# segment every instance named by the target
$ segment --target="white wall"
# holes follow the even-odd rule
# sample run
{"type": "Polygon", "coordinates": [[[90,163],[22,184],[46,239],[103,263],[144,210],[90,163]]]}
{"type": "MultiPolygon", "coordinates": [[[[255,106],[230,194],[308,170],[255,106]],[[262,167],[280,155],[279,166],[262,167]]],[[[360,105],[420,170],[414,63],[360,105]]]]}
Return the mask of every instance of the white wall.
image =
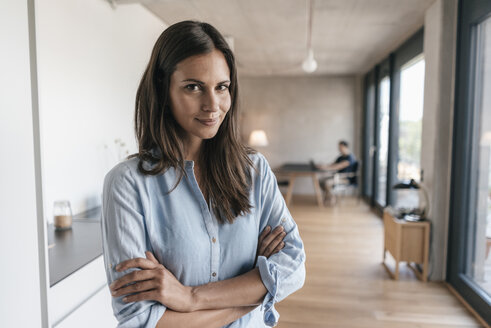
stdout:
{"type": "Polygon", "coordinates": [[[457,0],[437,0],[427,11],[425,17],[424,43],[425,63],[425,78],[423,127],[422,136],[421,167],[424,172],[424,184],[429,190],[429,197],[432,208],[429,214],[429,219],[432,223],[432,233],[430,255],[430,280],[445,280],[446,268],[448,227],[450,200],[451,164],[454,97],[456,30],[457,0]]]}
{"type": "Polygon", "coordinates": [[[52,222],[53,201],[65,198],[71,202],[74,213],[78,213],[100,204],[103,176],[124,154],[127,149],[131,153],[136,151],[133,127],[134,104],[137,86],[157,38],[165,28],[165,24],[139,4],[120,5],[113,9],[106,0],[72,0],[68,1],[44,0],[36,2],[36,21],[38,52],[39,95],[41,126],[44,207],[46,220],[52,222]],[[114,141],[119,138],[126,144],[121,153],[114,141]]]}
{"type": "MultiPolygon", "coordinates": [[[[269,146],[256,148],[265,155],[272,167],[280,165],[286,162],[302,162],[306,163],[311,159],[322,162],[332,162],[338,155],[338,140],[345,139],[352,145],[352,149],[358,149],[355,129],[358,119],[360,109],[356,100],[357,94],[357,79],[351,76],[341,77],[318,76],[312,77],[241,77],[240,82],[240,94],[242,110],[241,125],[241,135],[246,142],[250,133],[253,129],[264,129],[269,140],[269,146]]],[[[299,179],[295,182],[294,193],[305,194],[313,194],[314,190],[311,179],[299,179]]]]}
{"type": "Polygon", "coordinates": [[[10,0],[1,0],[0,5],[0,150],[1,157],[0,164],[0,257],[1,261],[0,280],[0,326],[8,328],[13,327],[40,327],[42,322],[46,319],[43,315],[41,298],[47,287],[40,280],[40,268],[38,248],[38,210],[36,194],[36,186],[39,181],[35,165],[39,165],[39,156],[36,161],[35,152],[36,144],[34,139],[37,122],[37,108],[31,96],[32,88],[36,88],[34,80],[31,86],[31,77],[30,62],[32,58],[30,51],[28,8],[28,1],[10,0]]]}

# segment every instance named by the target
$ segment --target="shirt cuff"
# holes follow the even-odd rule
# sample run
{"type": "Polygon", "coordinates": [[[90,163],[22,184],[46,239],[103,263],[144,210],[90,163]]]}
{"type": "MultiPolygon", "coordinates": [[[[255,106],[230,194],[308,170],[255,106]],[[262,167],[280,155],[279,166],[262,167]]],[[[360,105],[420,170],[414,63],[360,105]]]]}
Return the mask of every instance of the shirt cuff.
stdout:
{"type": "Polygon", "coordinates": [[[164,314],[166,307],[159,303],[155,303],[140,313],[123,322],[120,322],[117,326],[117,328],[155,328],[158,322],[164,314]]]}
{"type": "Polygon", "coordinates": [[[264,314],[264,323],[268,326],[273,327],[277,325],[279,318],[279,314],[276,310],[274,306],[277,300],[276,298],[278,283],[278,272],[275,263],[268,261],[265,256],[258,256],[256,267],[258,267],[262,281],[268,291],[261,305],[261,309],[264,314]]]}

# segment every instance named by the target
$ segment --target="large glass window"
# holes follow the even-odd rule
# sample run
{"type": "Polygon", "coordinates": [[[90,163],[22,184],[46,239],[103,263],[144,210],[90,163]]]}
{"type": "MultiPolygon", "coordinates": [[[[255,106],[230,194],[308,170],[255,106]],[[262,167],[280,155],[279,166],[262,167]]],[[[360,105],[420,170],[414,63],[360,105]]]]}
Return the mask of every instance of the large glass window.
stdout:
{"type": "Polygon", "coordinates": [[[423,55],[420,55],[401,67],[400,80],[399,119],[398,153],[397,176],[398,181],[414,179],[420,182],[420,166],[422,135],[423,104],[424,96],[424,85],[425,63],[423,55]]]}
{"type": "Polygon", "coordinates": [[[379,113],[378,118],[379,136],[378,153],[377,160],[378,170],[377,193],[377,203],[384,208],[386,205],[387,184],[389,137],[390,102],[390,80],[389,76],[384,76],[380,82],[379,87],[379,113]]]}
{"type": "Polygon", "coordinates": [[[470,225],[467,252],[467,262],[466,274],[484,289],[491,296],[491,258],[490,254],[491,246],[491,91],[491,17],[479,24],[476,30],[476,45],[475,60],[476,66],[474,102],[478,119],[475,127],[478,131],[475,145],[477,170],[475,178],[472,182],[472,189],[476,190],[473,207],[470,212],[470,225]]]}
{"type": "Polygon", "coordinates": [[[452,178],[448,251],[448,262],[447,279],[466,301],[487,323],[491,325],[491,231],[491,77],[491,2],[487,0],[460,0],[459,9],[457,68],[455,83],[455,102],[453,140],[452,178]]]}

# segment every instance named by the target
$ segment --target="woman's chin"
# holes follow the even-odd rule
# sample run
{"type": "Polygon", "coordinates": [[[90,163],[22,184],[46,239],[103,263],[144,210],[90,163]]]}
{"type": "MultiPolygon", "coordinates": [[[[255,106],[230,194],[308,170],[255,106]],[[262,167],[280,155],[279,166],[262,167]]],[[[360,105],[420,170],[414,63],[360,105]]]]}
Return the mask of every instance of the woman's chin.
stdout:
{"type": "Polygon", "coordinates": [[[203,132],[195,134],[195,136],[199,138],[204,140],[209,139],[211,139],[215,137],[217,133],[217,131],[210,131],[208,132],[203,132]]]}

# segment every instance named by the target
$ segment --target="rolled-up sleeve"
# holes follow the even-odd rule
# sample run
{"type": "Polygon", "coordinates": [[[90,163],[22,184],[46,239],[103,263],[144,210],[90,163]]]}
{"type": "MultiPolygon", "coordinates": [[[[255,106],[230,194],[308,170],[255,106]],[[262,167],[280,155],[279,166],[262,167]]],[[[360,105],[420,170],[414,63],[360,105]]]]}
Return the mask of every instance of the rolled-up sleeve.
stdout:
{"type": "Polygon", "coordinates": [[[259,189],[261,195],[260,206],[260,232],[268,225],[274,228],[279,225],[283,225],[286,235],[284,238],[285,247],[277,253],[267,258],[263,256],[259,256],[256,265],[259,269],[262,280],[268,291],[263,301],[262,306],[264,313],[264,323],[269,326],[274,326],[278,323],[279,315],[274,306],[276,302],[279,302],[303,286],[305,279],[305,253],[303,243],[299,234],[298,228],[289,211],[277,184],[276,178],[264,156],[259,153],[260,161],[259,160],[261,176],[260,183],[256,185],[259,189]]]}
{"type": "MultiPolygon", "coordinates": [[[[121,163],[112,169],[105,177],[103,187],[101,224],[103,243],[103,254],[108,286],[115,280],[133,271],[142,269],[133,268],[120,272],[115,271],[116,265],[123,261],[134,258],[141,257],[145,258],[145,251],[151,249],[148,243],[147,232],[139,194],[138,190],[129,167],[121,163]]],[[[111,298],[114,315],[118,321],[118,327],[130,328],[137,327],[155,327],[165,311],[165,306],[156,301],[143,301],[127,303],[122,301],[123,296],[111,298]]]]}

